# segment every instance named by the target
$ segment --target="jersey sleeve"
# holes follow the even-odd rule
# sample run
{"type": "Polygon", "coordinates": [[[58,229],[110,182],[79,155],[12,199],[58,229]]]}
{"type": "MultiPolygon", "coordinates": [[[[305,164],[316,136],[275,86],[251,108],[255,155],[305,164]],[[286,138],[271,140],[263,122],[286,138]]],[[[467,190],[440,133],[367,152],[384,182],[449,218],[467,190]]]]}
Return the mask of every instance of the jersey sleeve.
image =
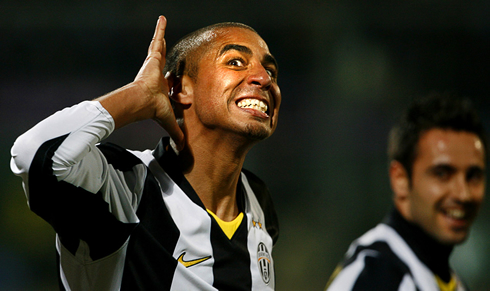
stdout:
{"type": "MultiPolygon", "coordinates": [[[[139,196],[142,191],[141,178],[145,176],[145,167],[129,152],[120,150],[120,159],[126,161],[125,168],[109,162],[103,149],[99,148],[98,143],[110,135],[114,128],[114,120],[98,101],[86,101],[72,107],[64,109],[43,120],[16,140],[11,150],[11,170],[23,179],[23,185],[30,209],[51,224],[57,233],[63,245],[75,255],[81,240],[89,245],[91,259],[99,259],[118,249],[127,239],[138,220],[136,213],[139,196]]],[[[105,151],[111,152],[110,148],[105,151]]]]}
{"type": "MultiPolygon", "coordinates": [[[[60,181],[67,178],[76,184],[82,184],[81,180],[75,181],[74,177],[78,169],[83,168],[79,164],[84,157],[94,148],[95,144],[108,136],[114,130],[114,123],[109,113],[97,102],[86,101],[72,107],[59,111],[36,125],[31,129],[19,137],[15,142],[11,150],[11,168],[14,174],[21,176],[23,180],[26,193],[29,199],[29,171],[35,155],[43,144],[52,140],[63,137],[63,143],[58,145],[58,147],[52,158],[54,172],[60,181]]],[[[91,184],[86,182],[84,186],[93,189],[97,187],[96,182],[91,184]]],[[[92,159],[92,163],[96,158],[93,153],[90,157],[85,157],[86,160],[92,159]]],[[[101,170],[93,172],[96,176],[101,170]]]]}

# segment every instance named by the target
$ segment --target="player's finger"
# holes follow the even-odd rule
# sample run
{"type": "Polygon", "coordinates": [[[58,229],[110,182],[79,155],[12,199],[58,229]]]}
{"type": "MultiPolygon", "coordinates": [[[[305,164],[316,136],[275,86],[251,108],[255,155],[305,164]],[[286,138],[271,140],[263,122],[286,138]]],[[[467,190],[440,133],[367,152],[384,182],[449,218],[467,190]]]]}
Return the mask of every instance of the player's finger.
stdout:
{"type": "Polygon", "coordinates": [[[166,18],[164,16],[160,16],[157,22],[157,23],[153,37],[148,50],[148,54],[151,54],[152,52],[156,52],[160,53],[165,54],[165,43],[164,39],[166,26],[167,22],[166,18]]]}
{"type": "Polygon", "coordinates": [[[167,132],[174,142],[176,146],[177,150],[181,151],[184,147],[185,143],[184,136],[184,134],[180,127],[179,127],[177,123],[175,123],[175,125],[171,128],[166,129],[167,132]]]}
{"type": "Polygon", "coordinates": [[[160,124],[162,125],[174,142],[176,146],[179,151],[183,149],[185,144],[185,139],[184,134],[177,122],[174,115],[172,115],[174,114],[166,116],[167,120],[159,120],[160,124]]]}

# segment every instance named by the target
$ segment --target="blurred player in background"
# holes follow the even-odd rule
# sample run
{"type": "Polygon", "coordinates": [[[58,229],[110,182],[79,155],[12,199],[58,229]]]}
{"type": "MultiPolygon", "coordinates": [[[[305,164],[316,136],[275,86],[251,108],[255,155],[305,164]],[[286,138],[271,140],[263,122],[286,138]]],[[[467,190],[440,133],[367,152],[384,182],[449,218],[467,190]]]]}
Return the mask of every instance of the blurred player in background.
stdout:
{"type": "Polygon", "coordinates": [[[477,215],[485,194],[486,142],[482,124],[475,110],[469,100],[448,95],[434,94],[427,97],[416,100],[407,110],[398,124],[391,130],[388,148],[390,163],[389,176],[393,193],[394,208],[383,221],[351,244],[343,260],[332,275],[326,287],[328,291],[364,290],[383,291],[434,290],[454,291],[467,290],[449,265],[449,258],[454,246],[463,242],[467,237],[471,226],[477,215]]]}

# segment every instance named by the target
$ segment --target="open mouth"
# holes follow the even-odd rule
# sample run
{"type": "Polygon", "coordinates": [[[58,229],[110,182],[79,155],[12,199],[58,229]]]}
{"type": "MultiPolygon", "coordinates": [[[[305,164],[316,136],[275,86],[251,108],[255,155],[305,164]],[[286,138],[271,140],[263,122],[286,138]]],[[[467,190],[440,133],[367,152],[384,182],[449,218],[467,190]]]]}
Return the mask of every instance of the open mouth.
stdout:
{"type": "Polygon", "coordinates": [[[237,105],[239,108],[243,108],[256,110],[261,112],[265,114],[268,114],[268,107],[266,103],[260,100],[251,98],[246,98],[248,99],[243,99],[238,102],[237,105]]]}
{"type": "Polygon", "coordinates": [[[467,214],[465,210],[461,209],[451,209],[444,211],[445,215],[453,219],[460,220],[467,219],[469,215],[467,214]]]}

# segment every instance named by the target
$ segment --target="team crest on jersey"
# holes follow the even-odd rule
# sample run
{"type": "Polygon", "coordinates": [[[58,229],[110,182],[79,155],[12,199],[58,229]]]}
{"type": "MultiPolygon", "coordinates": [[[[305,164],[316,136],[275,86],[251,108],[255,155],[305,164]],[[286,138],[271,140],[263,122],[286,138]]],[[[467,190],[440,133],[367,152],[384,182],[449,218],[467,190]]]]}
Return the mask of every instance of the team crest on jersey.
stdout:
{"type": "Polygon", "coordinates": [[[257,251],[258,265],[262,278],[265,283],[265,284],[269,284],[270,280],[271,272],[271,257],[265,244],[261,242],[258,246],[257,251]]]}

